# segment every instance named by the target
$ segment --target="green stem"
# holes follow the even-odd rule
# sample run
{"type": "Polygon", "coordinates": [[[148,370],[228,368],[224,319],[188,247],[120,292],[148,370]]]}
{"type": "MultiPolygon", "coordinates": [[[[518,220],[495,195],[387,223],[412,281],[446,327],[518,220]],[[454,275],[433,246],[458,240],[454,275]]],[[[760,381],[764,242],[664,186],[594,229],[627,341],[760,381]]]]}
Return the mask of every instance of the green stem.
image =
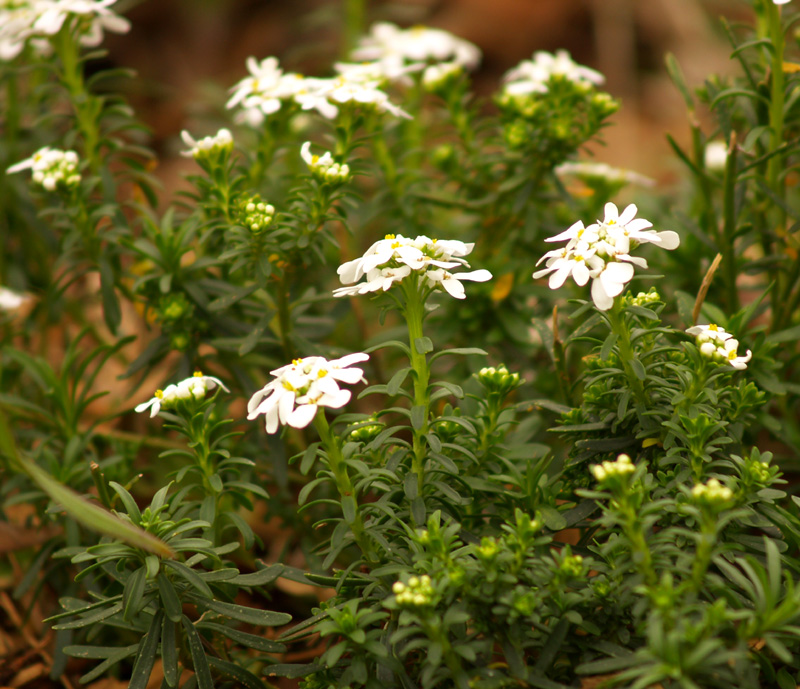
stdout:
{"type": "Polygon", "coordinates": [[[652,421],[644,414],[649,405],[643,382],[636,374],[631,363],[635,358],[631,340],[631,334],[623,312],[621,298],[616,298],[612,307],[606,314],[612,331],[617,335],[617,345],[621,362],[634,398],[638,418],[642,428],[648,428],[652,426],[652,421]]]}
{"type": "Polygon", "coordinates": [[[293,348],[291,342],[291,328],[292,324],[289,301],[288,274],[284,272],[283,276],[278,283],[276,294],[276,302],[278,311],[278,315],[280,334],[284,356],[287,361],[293,359],[293,348]]]}
{"type": "Polygon", "coordinates": [[[419,495],[421,496],[424,478],[424,463],[427,452],[427,441],[425,437],[429,428],[429,410],[430,402],[428,389],[430,376],[430,371],[426,355],[419,351],[418,345],[423,337],[423,323],[425,302],[417,280],[410,277],[401,282],[405,298],[404,314],[407,322],[409,337],[410,361],[413,372],[413,408],[421,409],[422,424],[418,427],[413,427],[412,445],[413,449],[412,468],[417,477],[419,495]]]}
{"type": "Polygon", "coordinates": [[[723,274],[725,282],[729,313],[733,313],[739,310],[739,300],[737,284],[737,271],[734,241],[737,217],[735,200],[736,186],[736,159],[737,155],[736,134],[732,132],[725,168],[723,210],[724,208],[724,219],[722,231],[720,235],[720,251],[722,255],[723,274]]]}
{"type": "Polygon", "coordinates": [[[320,407],[317,412],[314,423],[327,454],[328,463],[342,501],[342,512],[364,557],[369,561],[373,562],[360,509],[352,483],[348,473],[347,468],[338,439],[333,436],[325,415],[324,409],[320,407]]]}
{"type": "Polygon", "coordinates": [[[631,549],[634,556],[634,561],[648,585],[653,586],[657,583],[657,577],[652,562],[652,556],[641,526],[636,506],[626,497],[623,513],[625,517],[625,532],[631,544],[631,549]]]}
{"type": "Polygon", "coordinates": [[[342,59],[346,61],[350,59],[350,54],[354,48],[359,37],[364,33],[366,8],[366,0],[344,0],[344,31],[342,51],[342,59]]]}
{"type": "Polygon", "coordinates": [[[80,65],[80,48],[74,37],[74,28],[71,21],[66,21],[54,38],[53,42],[62,66],[62,79],[68,93],[75,112],[78,128],[83,137],[85,156],[93,173],[99,173],[101,167],[100,150],[100,134],[97,119],[102,108],[101,100],[87,91],[80,65]]]}

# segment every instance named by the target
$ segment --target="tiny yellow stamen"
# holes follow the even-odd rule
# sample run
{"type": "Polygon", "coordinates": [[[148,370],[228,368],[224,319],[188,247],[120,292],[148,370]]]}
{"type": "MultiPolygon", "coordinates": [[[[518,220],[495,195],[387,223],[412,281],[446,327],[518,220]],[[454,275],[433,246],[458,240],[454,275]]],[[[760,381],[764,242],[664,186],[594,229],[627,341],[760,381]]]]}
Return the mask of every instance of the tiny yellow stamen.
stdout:
{"type": "Polygon", "coordinates": [[[312,165],[316,165],[319,161],[319,155],[313,155],[312,158],[312,165]]]}
{"type": "Polygon", "coordinates": [[[203,373],[202,372],[198,370],[193,373],[193,377],[200,378],[198,377],[203,377],[203,373]]]}
{"type": "Polygon", "coordinates": [[[386,236],[385,234],[385,239],[388,240],[395,239],[396,237],[396,235],[392,234],[387,234],[386,236]]]}
{"type": "Polygon", "coordinates": [[[292,365],[294,365],[296,366],[301,364],[303,360],[302,358],[292,359],[292,365]]]}
{"type": "Polygon", "coordinates": [[[326,370],[322,369],[318,371],[318,377],[321,378],[325,377],[328,373],[326,370]]]}
{"type": "Polygon", "coordinates": [[[291,391],[295,391],[295,389],[288,381],[284,381],[282,384],[285,389],[291,391]]]}
{"type": "Polygon", "coordinates": [[[163,397],[163,391],[159,389],[158,391],[157,389],[154,396],[158,399],[162,399],[163,397]]]}
{"type": "Polygon", "coordinates": [[[396,241],[391,244],[391,248],[394,249],[399,248],[401,245],[401,243],[396,241]]]}
{"type": "Polygon", "coordinates": [[[717,332],[719,329],[717,325],[712,323],[713,324],[709,324],[708,329],[709,330],[717,332]]]}

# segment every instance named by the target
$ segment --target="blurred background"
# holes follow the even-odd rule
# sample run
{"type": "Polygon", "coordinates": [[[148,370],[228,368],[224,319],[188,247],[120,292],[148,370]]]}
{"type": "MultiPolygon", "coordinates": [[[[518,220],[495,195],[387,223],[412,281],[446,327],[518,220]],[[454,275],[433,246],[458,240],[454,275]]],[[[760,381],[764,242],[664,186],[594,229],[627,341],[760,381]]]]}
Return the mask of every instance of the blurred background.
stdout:
{"type": "Polygon", "coordinates": [[[480,69],[474,76],[477,93],[490,101],[504,72],[537,50],[568,49],[575,60],[607,75],[606,90],[623,101],[623,107],[604,134],[605,144],[592,150],[597,160],[641,172],[669,185],[679,170],[664,136],[670,132],[680,144],[688,140],[686,109],[664,68],[664,55],[669,51],[677,57],[691,87],[697,86],[711,73],[724,74],[736,70],[719,17],[725,14],[731,22],[748,16],[752,10],[744,0],[438,0],[142,0],[124,0],[115,6],[133,22],[128,35],[107,35],[110,62],[134,69],[139,77],[129,83],[129,97],[140,116],[152,129],[153,143],[162,162],[157,173],[170,188],[190,163],[176,156],[181,147],[176,135],[185,127],[202,134],[224,125],[223,110],[228,88],[246,75],[245,59],[252,55],[259,59],[275,54],[285,69],[311,75],[328,75],[331,62],[344,56],[344,17],[347,4],[364,4],[365,28],[377,20],[390,20],[404,27],[419,24],[445,29],[478,45],[485,55],[480,69]]]}

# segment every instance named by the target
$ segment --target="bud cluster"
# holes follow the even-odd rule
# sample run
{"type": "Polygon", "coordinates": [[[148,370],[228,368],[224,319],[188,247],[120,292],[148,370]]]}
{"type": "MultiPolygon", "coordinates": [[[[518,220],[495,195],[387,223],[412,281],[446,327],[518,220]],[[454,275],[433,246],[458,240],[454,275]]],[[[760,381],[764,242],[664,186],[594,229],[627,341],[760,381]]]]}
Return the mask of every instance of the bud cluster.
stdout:
{"type": "Polygon", "coordinates": [[[241,201],[239,205],[238,214],[238,220],[241,225],[249,230],[254,234],[260,234],[272,223],[276,209],[270,204],[264,202],[258,194],[256,194],[241,201]]]}
{"type": "Polygon", "coordinates": [[[403,606],[422,607],[431,604],[434,591],[432,586],[431,579],[428,575],[423,575],[419,577],[413,576],[409,579],[407,585],[399,581],[394,583],[392,590],[395,595],[397,604],[403,606]]]}
{"type": "Polygon", "coordinates": [[[181,132],[181,137],[186,145],[189,146],[189,150],[182,152],[182,155],[196,159],[207,159],[218,156],[221,153],[229,153],[233,148],[233,138],[231,133],[227,128],[222,128],[213,136],[209,136],[196,140],[185,130],[181,132]]]}
{"type": "Polygon", "coordinates": [[[311,153],[310,149],[311,143],[306,141],[301,148],[301,156],[308,166],[313,176],[322,181],[333,183],[343,183],[349,179],[350,173],[350,169],[347,164],[335,162],[331,153],[327,151],[321,156],[311,153]]]}
{"type": "Polygon", "coordinates": [[[710,478],[706,484],[697,484],[692,488],[691,493],[692,497],[699,503],[712,507],[722,508],[726,506],[733,498],[733,492],[729,487],[722,485],[717,478],[710,478]]]}
{"type": "Polygon", "coordinates": [[[486,388],[489,393],[496,393],[502,395],[506,395],[521,384],[519,373],[510,373],[503,363],[496,367],[486,367],[481,369],[476,375],[479,382],[486,388]]]}
{"type": "Polygon", "coordinates": [[[752,357],[751,351],[747,350],[746,354],[742,356],[737,355],[739,343],[731,334],[726,332],[723,328],[712,323],[708,325],[699,325],[688,328],[687,333],[695,336],[697,345],[702,355],[718,363],[726,363],[737,369],[742,370],[747,368],[746,364],[752,357]]]}
{"type": "Polygon", "coordinates": [[[626,454],[620,454],[615,462],[605,461],[601,464],[592,466],[591,471],[597,481],[601,483],[607,482],[609,479],[620,478],[624,477],[634,472],[635,468],[631,461],[631,458],[626,454]]]}
{"type": "Polygon", "coordinates": [[[78,171],[79,161],[77,153],[71,150],[66,151],[45,147],[40,149],[29,158],[8,168],[7,172],[12,174],[25,169],[31,169],[33,181],[48,191],[55,191],[59,189],[73,190],[80,184],[81,176],[78,171]]]}

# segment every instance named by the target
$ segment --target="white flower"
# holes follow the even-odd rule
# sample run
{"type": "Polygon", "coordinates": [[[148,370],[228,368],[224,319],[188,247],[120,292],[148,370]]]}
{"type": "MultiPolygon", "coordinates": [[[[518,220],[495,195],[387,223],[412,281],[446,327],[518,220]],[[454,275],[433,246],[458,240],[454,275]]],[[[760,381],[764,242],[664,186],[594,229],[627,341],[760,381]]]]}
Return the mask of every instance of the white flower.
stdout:
{"type": "Polygon", "coordinates": [[[605,163],[588,161],[566,162],[554,168],[557,176],[573,175],[585,180],[602,179],[612,183],[623,184],[629,183],[647,187],[655,186],[655,180],[630,170],[613,167],[605,163]]]}
{"type": "Polygon", "coordinates": [[[73,151],[65,151],[45,147],[40,149],[29,158],[19,162],[7,169],[7,174],[13,174],[28,169],[32,170],[32,178],[35,183],[40,185],[48,191],[54,191],[60,186],[68,188],[74,188],[80,183],[81,177],[78,171],[79,161],[77,153],[73,151]]]}
{"type": "Polygon", "coordinates": [[[469,265],[462,257],[470,253],[475,245],[455,240],[439,240],[421,236],[412,239],[397,235],[387,235],[384,239],[374,243],[363,256],[341,265],[337,271],[343,284],[352,286],[334,289],[334,297],[348,296],[389,289],[394,283],[400,281],[414,272],[425,277],[428,286],[435,288],[440,287],[456,298],[464,298],[464,290],[459,280],[484,281],[491,279],[491,275],[486,269],[454,275],[447,271],[457,267],[469,265]],[[358,283],[361,278],[366,276],[366,282],[358,283]]]}
{"type": "Polygon", "coordinates": [[[646,259],[630,255],[630,251],[643,243],[652,243],[666,249],[675,249],[679,244],[679,236],[673,231],[658,232],[647,229],[653,226],[648,220],[636,218],[637,208],[632,203],[620,214],[614,203],[606,203],[604,220],[585,227],[580,220],[566,230],[545,241],[568,241],[564,248],[550,251],[540,258],[536,265],[546,261],[545,268],[534,273],[532,278],[537,279],[550,274],[549,285],[552,290],[561,287],[567,278],[572,276],[580,287],[592,279],[591,295],[598,309],[607,310],[611,308],[614,298],[619,295],[634,275],[634,265],[647,269],[646,259]]]}
{"type": "Polygon", "coordinates": [[[244,78],[231,89],[232,94],[225,106],[228,110],[239,106],[243,109],[239,119],[252,126],[260,126],[266,117],[280,110],[284,101],[289,101],[300,91],[307,87],[307,81],[302,75],[294,73],[283,73],[276,57],[268,57],[259,62],[252,56],[245,60],[250,76],[244,78]]]}
{"type": "Polygon", "coordinates": [[[0,310],[8,312],[12,312],[16,311],[30,300],[32,296],[19,293],[4,286],[0,286],[0,310]]]}
{"type": "Polygon", "coordinates": [[[409,29],[403,29],[389,22],[379,22],[372,26],[369,35],[362,38],[351,56],[354,61],[394,61],[398,64],[409,63],[421,63],[449,61],[456,62],[467,69],[474,69],[479,64],[481,57],[480,50],[473,44],[443,30],[421,26],[416,26],[409,29]]]}
{"type": "Polygon", "coordinates": [[[704,165],[708,170],[717,171],[722,171],[725,167],[728,155],[728,146],[726,142],[722,141],[712,141],[707,144],[704,153],[704,165]]]}
{"type": "Polygon", "coordinates": [[[409,65],[404,64],[403,61],[392,57],[388,57],[374,61],[353,63],[347,62],[338,62],[333,65],[337,74],[352,82],[375,82],[394,81],[406,84],[411,83],[408,74],[420,70],[424,65],[414,63],[409,65]]]}
{"type": "Polygon", "coordinates": [[[217,386],[228,392],[228,388],[216,377],[203,375],[200,371],[194,373],[192,377],[183,380],[176,384],[170,384],[165,389],[156,391],[154,397],[148,401],[135,406],[135,412],[143,412],[150,408],[150,418],[156,416],[162,407],[168,409],[174,406],[178,400],[202,399],[207,391],[212,390],[217,386]]]}
{"type": "Polygon", "coordinates": [[[739,356],[737,351],[739,342],[732,338],[725,341],[721,348],[718,348],[718,353],[723,356],[725,361],[734,368],[739,370],[743,370],[747,368],[747,363],[752,357],[752,353],[749,349],[744,356],[739,356]]]}
{"type": "Polygon", "coordinates": [[[515,67],[508,71],[503,78],[506,83],[503,92],[512,95],[522,95],[532,93],[543,93],[548,91],[548,82],[555,76],[560,76],[578,84],[589,86],[595,86],[603,84],[605,80],[604,76],[600,73],[587,67],[575,63],[568,52],[560,49],[555,55],[542,51],[535,52],[532,60],[523,61],[515,67]]]}
{"type": "Polygon", "coordinates": [[[222,128],[213,136],[208,136],[196,141],[185,129],[181,133],[181,138],[190,150],[181,152],[181,155],[196,158],[206,157],[210,154],[226,149],[230,150],[233,146],[233,138],[231,133],[227,128],[222,128]]]}
{"type": "Polygon", "coordinates": [[[125,33],[131,28],[128,20],[114,13],[109,9],[117,0],[45,0],[37,3],[41,13],[33,26],[34,34],[56,35],[70,15],[75,15],[81,17],[90,17],[91,21],[80,39],[82,45],[93,47],[99,45],[103,37],[103,31],[107,30],[116,33],[125,33]]]}
{"type": "Polygon", "coordinates": [[[311,142],[306,141],[301,148],[301,156],[306,163],[313,174],[322,179],[331,182],[344,182],[349,176],[350,170],[348,164],[340,164],[335,162],[331,153],[326,151],[322,156],[312,154],[310,149],[311,142]]]}
{"type": "Polygon", "coordinates": [[[489,280],[493,277],[488,270],[482,269],[475,271],[464,273],[453,274],[446,270],[440,268],[426,271],[425,277],[429,285],[434,288],[440,286],[450,295],[458,299],[465,299],[465,290],[460,281],[468,280],[469,281],[484,282],[489,280]]]}
{"type": "Polygon", "coordinates": [[[271,372],[275,379],[253,395],[248,404],[248,419],[252,420],[262,413],[266,416],[266,431],[271,434],[277,431],[279,424],[289,425],[296,428],[303,428],[313,421],[319,407],[340,408],[350,400],[351,391],[339,389],[338,383],[354,384],[358,382],[365,382],[362,370],[351,366],[356,363],[368,360],[369,356],[364,353],[354,353],[336,360],[328,361],[322,357],[316,356],[301,358],[271,372]]]}
{"type": "Polygon", "coordinates": [[[451,81],[463,73],[464,69],[462,65],[455,61],[433,64],[427,67],[424,72],[422,78],[423,86],[430,91],[435,91],[442,88],[451,81]]]}
{"type": "Polygon", "coordinates": [[[708,343],[715,345],[720,345],[729,339],[733,337],[731,333],[726,332],[724,328],[712,323],[707,325],[696,325],[691,327],[686,330],[687,333],[696,337],[697,344],[701,345],[708,343]]]}
{"type": "Polygon", "coordinates": [[[792,0],[772,0],[775,5],[781,5],[786,4],[792,0]]]}

